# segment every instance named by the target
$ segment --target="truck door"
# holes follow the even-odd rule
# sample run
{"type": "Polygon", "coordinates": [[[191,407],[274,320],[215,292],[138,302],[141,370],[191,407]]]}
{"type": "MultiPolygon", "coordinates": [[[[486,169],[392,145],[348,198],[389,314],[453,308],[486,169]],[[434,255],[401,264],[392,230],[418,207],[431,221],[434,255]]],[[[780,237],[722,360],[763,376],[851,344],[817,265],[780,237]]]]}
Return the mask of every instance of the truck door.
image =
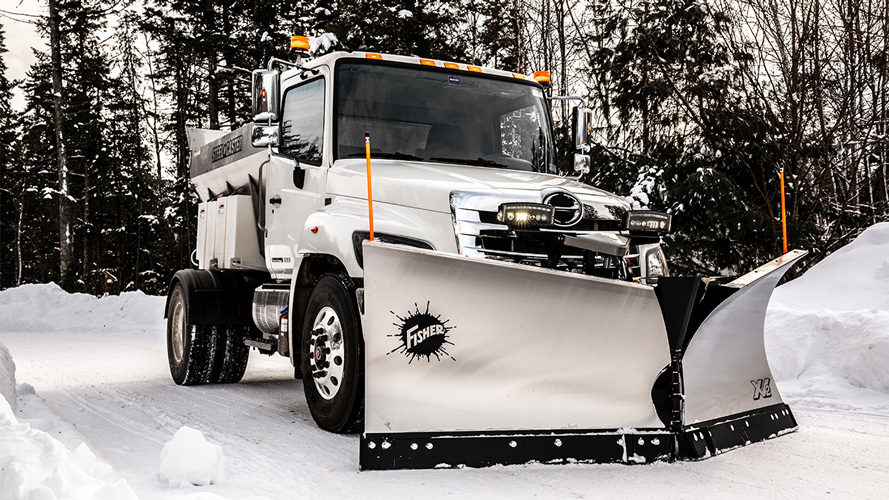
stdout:
{"type": "Polygon", "coordinates": [[[326,94],[325,78],[321,76],[288,88],[284,93],[279,144],[277,152],[271,155],[265,176],[266,246],[266,264],[274,279],[290,279],[297,259],[296,250],[304,223],[310,213],[323,206],[325,192],[327,169],[322,166],[322,153],[326,94]]]}

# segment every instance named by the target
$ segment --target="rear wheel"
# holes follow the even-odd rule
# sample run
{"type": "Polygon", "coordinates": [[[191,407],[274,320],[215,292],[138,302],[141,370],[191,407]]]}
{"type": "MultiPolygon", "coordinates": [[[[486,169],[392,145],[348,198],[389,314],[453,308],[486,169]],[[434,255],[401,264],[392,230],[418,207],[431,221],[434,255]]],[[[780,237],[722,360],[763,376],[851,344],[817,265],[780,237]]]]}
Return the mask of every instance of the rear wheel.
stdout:
{"type": "Polygon", "coordinates": [[[249,353],[249,347],[243,343],[249,332],[249,327],[225,325],[195,325],[189,323],[187,313],[190,299],[181,283],[177,283],[171,293],[167,318],[167,341],[169,365],[173,380],[180,385],[193,385],[211,383],[235,383],[241,380],[246,369],[249,353]]]}
{"type": "Polygon", "coordinates": [[[354,299],[355,288],[350,278],[341,274],[327,274],[316,282],[308,302],[302,330],[300,351],[304,390],[310,411],[317,424],[323,429],[339,433],[359,431],[362,422],[364,389],[362,352],[363,348],[357,310],[354,299]]]}
{"type": "Polygon", "coordinates": [[[242,379],[248,362],[249,348],[244,342],[249,333],[249,327],[239,326],[217,326],[213,327],[216,337],[216,350],[210,379],[210,383],[237,383],[242,379]]]}
{"type": "Polygon", "coordinates": [[[202,325],[193,325],[188,322],[187,312],[188,308],[188,298],[182,285],[178,282],[171,293],[167,318],[167,337],[168,357],[171,374],[175,383],[181,385],[192,385],[206,383],[210,380],[216,346],[216,336],[212,326],[202,325]]]}

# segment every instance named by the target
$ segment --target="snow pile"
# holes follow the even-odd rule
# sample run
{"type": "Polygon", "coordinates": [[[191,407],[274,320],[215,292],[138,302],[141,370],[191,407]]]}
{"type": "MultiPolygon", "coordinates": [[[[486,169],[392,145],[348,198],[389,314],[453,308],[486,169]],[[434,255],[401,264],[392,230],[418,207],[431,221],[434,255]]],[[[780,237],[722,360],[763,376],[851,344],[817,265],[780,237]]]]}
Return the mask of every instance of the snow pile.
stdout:
{"type": "Polygon", "coordinates": [[[162,315],[165,298],[148,296],[141,292],[129,292],[116,296],[107,296],[100,298],[85,294],[69,294],[54,283],[48,284],[31,284],[0,291],[0,332],[45,331],[89,331],[104,330],[114,333],[124,329],[155,328],[164,321],[162,315]]]}
{"type": "Polygon", "coordinates": [[[15,365],[11,356],[5,345],[0,344],[0,397],[6,400],[13,411],[15,410],[16,406],[15,379],[15,365]]]}
{"type": "Polygon", "coordinates": [[[0,398],[0,485],[0,500],[41,499],[78,499],[139,500],[125,480],[117,478],[109,465],[97,461],[96,457],[86,445],[82,444],[72,453],[64,445],[45,432],[31,428],[28,424],[19,423],[10,402],[15,400],[15,391],[6,394],[10,387],[14,387],[14,366],[5,346],[0,343],[0,385],[4,390],[4,398],[0,398]]]}
{"type": "Polygon", "coordinates": [[[802,276],[778,288],[773,295],[772,303],[779,303],[790,309],[801,310],[825,309],[837,311],[849,311],[871,309],[889,310],[889,223],[880,223],[868,228],[851,243],[838,250],[810,269],[802,276]]]}
{"type": "Polygon", "coordinates": [[[845,400],[851,407],[874,406],[889,408],[889,400],[885,396],[889,391],[889,223],[881,223],[869,228],[850,244],[829,256],[797,279],[777,288],[772,297],[766,322],[766,345],[773,373],[780,382],[782,391],[793,399],[801,399],[816,405],[831,400],[845,400]]]}
{"type": "Polygon", "coordinates": [[[201,432],[188,426],[183,426],[174,435],[172,439],[165,444],[161,453],[161,460],[159,475],[160,480],[167,483],[172,488],[192,485],[201,486],[222,483],[225,479],[225,458],[222,448],[218,445],[208,442],[201,432]]]}

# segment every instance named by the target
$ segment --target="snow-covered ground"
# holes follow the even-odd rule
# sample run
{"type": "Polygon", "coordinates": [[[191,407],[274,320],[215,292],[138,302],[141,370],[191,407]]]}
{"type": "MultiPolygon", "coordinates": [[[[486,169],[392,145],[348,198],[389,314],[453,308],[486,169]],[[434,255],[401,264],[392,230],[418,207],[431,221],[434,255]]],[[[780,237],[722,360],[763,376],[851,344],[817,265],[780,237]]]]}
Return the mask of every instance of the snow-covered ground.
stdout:
{"type": "Polygon", "coordinates": [[[791,404],[801,428],[797,432],[699,462],[659,463],[641,466],[597,465],[546,466],[538,465],[456,470],[357,472],[358,437],[334,435],[316,429],[287,359],[253,354],[243,382],[228,386],[179,387],[172,383],[167,366],[162,314],[165,299],[134,293],[102,298],[66,294],[54,285],[28,285],[0,293],[0,500],[71,498],[216,500],[227,499],[360,498],[670,498],[886,498],[889,486],[889,224],[879,224],[793,282],[778,288],[773,298],[765,330],[769,357],[783,397],[791,404]]]}

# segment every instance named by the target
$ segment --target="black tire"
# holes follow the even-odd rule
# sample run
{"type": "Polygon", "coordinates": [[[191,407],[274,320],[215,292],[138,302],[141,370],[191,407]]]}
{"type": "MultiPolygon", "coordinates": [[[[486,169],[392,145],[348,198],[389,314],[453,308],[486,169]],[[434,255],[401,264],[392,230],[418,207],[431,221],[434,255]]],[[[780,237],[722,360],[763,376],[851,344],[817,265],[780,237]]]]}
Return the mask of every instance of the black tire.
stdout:
{"type": "Polygon", "coordinates": [[[249,332],[249,327],[239,326],[217,326],[213,328],[216,338],[215,342],[216,348],[209,382],[216,384],[238,383],[242,378],[247,366],[250,348],[244,342],[249,332]]]}
{"type": "Polygon", "coordinates": [[[337,433],[358,432],[363,422],[364,384],[363,344],[354,293],[355,287],[350,278],[342,274],[327,274],[317,281],[310,296],[303,322],[300,347],[300,357],[304,390],[309,409],[318,426],[326,430],[337,433]]]}
{"type": "Polygon", "coordinates": [[[212,326],[189,324],[187,316],[188,306],[188,298],[181,283],[176,283],[170,297],[167,318],[167,343],[169,364],[172,377],[175,383],[179,385],[193,385],[207,383],[210,379],[216,346],[216,336],[212,326]]]}

